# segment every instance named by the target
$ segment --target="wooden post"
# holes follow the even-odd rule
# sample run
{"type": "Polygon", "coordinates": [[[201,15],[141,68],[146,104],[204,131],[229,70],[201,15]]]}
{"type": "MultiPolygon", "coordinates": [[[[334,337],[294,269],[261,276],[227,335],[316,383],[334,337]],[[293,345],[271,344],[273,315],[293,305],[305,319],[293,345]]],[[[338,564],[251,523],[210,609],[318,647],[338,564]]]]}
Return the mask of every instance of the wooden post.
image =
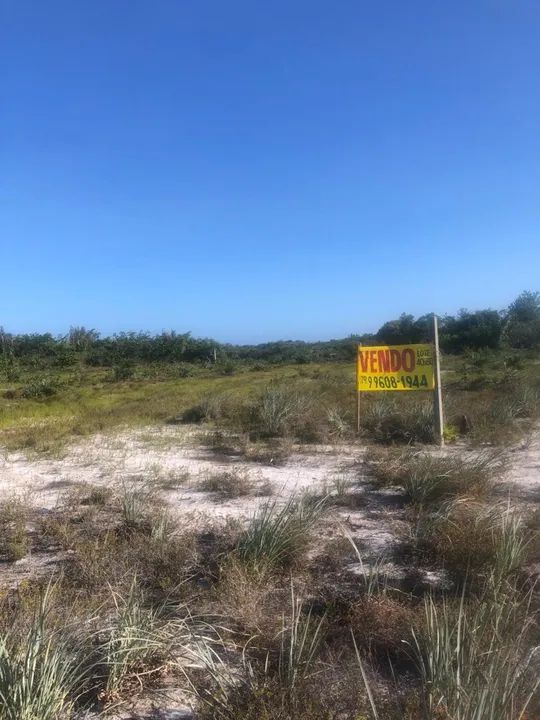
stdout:
{"type": "Polygon", "coordinates": [[[434,400],[433,404],[434,412],[434,434],[435,440],[440,447],[444,447],[444,419],[441,382],[440,357],[438,330],[438,317],[433,313],[433,336],[434,358],[434,369],[435,377],[434,400]]]}
{"type": "Polygon", "coordinates": [[[359,364],[358,359],[359,351],[361,347],[361,344],[358,344],[356,358],[356,384],[357,406],[357,434],[360,435],[360,401],[359,380],[359,364]]]}

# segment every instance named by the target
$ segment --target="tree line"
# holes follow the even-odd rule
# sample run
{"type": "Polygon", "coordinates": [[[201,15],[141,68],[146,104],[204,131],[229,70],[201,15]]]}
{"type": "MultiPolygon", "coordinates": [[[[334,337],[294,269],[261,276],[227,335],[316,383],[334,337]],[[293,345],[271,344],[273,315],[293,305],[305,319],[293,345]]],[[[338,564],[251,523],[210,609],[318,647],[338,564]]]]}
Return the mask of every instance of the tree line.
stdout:
{"type": "MultiPolygon", "coordinates": [[[[398,318],[387,322],[374,334],[352,335],[347,338],[316,342],[292,341],[279,341],[253,345],[223,344],[209,338],[195,338],[190,333],[164,332],[154,335],[144,332],[122,332],[109,337],[101,337],[96,330],[73,326],[66,335],[54,336],[50,333],[10,334],[0,327],[0,363],[4,369],[15,363],[30,367],[67,367],[80,363],[95,367],[111,367],[123,363],[183,363],[209,365],[246,362],[257,364],[303,363],[348,360],[354,357],[357,344],[399,344],[429,342],[431,333],[431,315],[416,317],[404,313],[398,318]]],[[[525,291],[519,295],[509,307],[501,311],[489,309],[473,311],[461,310],[455,315],[440,317],[440,341],[443,352],[458,353],[468,350],[511,348],[520,349],[540,349],[540,293],[525,291]]]]}

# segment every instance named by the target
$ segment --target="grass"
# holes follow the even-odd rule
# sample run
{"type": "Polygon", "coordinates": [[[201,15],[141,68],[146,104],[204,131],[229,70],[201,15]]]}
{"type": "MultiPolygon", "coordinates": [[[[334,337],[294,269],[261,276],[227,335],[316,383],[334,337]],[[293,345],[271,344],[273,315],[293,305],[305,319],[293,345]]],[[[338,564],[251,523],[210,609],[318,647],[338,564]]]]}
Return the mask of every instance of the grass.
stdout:
{"type": "MultiPolygon", "coordinates": [[[[402,516],[414,543],[407,570],[424,579],[426,569],[445,571],[453,581],[426,592],[426,582],[394,587],[384,557],[363,558],[354,539],[356,513],[345,536],[331,538],[334,506],[360,507],[365,495],[369,515],[369,488],[361,495],[342,477],[327,486],[323,497],[299,496],[284,502],[268,499],[244,525],[168,513],[162,494],[190,480],[182,468],[168,473],[150,465],[141,476],[118,487],[77,485],[66,492],[63,502],[39,519],[22,498],[8,498],[0,507],[0,540],[4,549],[20,537],[45,555],[52,546],[56,584],[26,578],[16,589],[0,587],[0,720],[67,720],[87,708],[106,717],[141,693],[147,702],[149,689],[173,687],[192,695],[198,720],[450,720],[530,720],[538,715],[534,646],[538,645],[535,589],[519,587],[536,552],[527,518],[508,505],[493,501],[491,492],[505,468],[505,455],[492,447],[442,454],[373,446],[368,465],[379,484],[403,488],[409,503],[402,516]]],[[[339,364],[277,367],[220,377],[202,370],[196,376],[112,382],[96,369],[76,382],[66,377],[54,382],[55,395],[23,398],[21,388],[35,381],[27,376],[2,402],[1,439],[11,448],[58,451],[73,437],[117,427],[186,419],[199,422],[211,449],[270,464],[284,461],[297,442],[349,440],[354,416],[353,369],[339,364]]],[[[460,442],[483,443],[530,428],[537,412],[536,367],[524,361],[511,383],[491,356],[488,365],[470,361],[465,384],[456,358],[446,359],[445,373],[450,423],[460,430],[459,416],[468,415],[460,442]]],[[[417,444],[426,439],[427,407],[403,396],[389,402],[365,395],[363,443],[417,444]]],[[[256,479],[232,469],[204,478],[205,489],[220,499],[261,491],[256,479]]],[[[1,568],[9,573],[20,553],[3,551],[1,568]]],[[[154,440],[175,447],[173,430],[154,440]]]]}
{"type": "Polygon", "coordinates": [[[157,597],[174,594],[182,594],[183,588],[189,577],[195,573],[198,561],[195,530],[191,527],[182,527],[166,511],[154,494],[143,488],[127,487],[105,507],[80,505],[80,499],[68,495],[69,504],[62,506],[56,514],[45,518],[39,531],[44,543],[58,545],[69,553],[63,565],[64,585],[91,596],[104,586],[110,585],[124,595],[128,592],[127,584],[135,573],[140,585],[157,597]]]}
{"type": "Polygon", "coordinates": [[[239,541],[237,551],[239,559],[259,570],[263,570],[268,567],[281,568],[291,567],[300,559],[308,544],[309,534],[326,509],[327,503],[326,498],[310,501],[306,498],[297,499],[293,497],[281,506],[275,502],[267,502],[256,512],[239,541]]]}
{"type": "Polygon", "coordinates": [[[248,645],[243,650],[241,673],[233,673],[221,657],[226,647],[221,639],[217,644],[202,643],[199,647],[198,657],[211,683],[194,689],[202,703],[200,717],[205,719],[238,720],[254,720],[260,718],[271,720],[293,717],[304,720],[329,717],[330,703],[324,701],[320,692],[313,692],[314,687],[309,684],[321,670],[320,651],[324,636],[325,617],[314,617],[310,609],[306,609],[291,585],[289,611],[283,614],[275,651],[269,651],[262,658],[256,659],[250,656],[248,645]]]}
{"type": "Polygon", "coordinates": [[[397,486],[402,487],[408,499],[416,506],[432,506],[461,495],[478,498],[486,496],[493,487],[494,483],[501,478],[507,467],[507,455],[500,450],[488,449],[467,454],[461,453],[436,454],[419,451],[412,451],[376,453],[372,452],[366,458],[369,475],[382,485],[397,486]]]}
{"type": "Polygon", "coordinates": [[[488,574],[493,571],[497,577],[506,578],[515,573],[525,561],[529,539],[526,534],[524,520],[513,508],[499,504],[483,504],[465,497],[443,503],[436,511],[420,515],[417,523],[415,540],[421,552],[429,559],[442,565],[460,586],[473,581],[474,577],[488,574]]]}
{"type": "Polygon", "coordinates": [[[30,515],[30,509],[27,502],[19,496],[13,495],[0,502],[0,558],[9,562],[19,560],[23,558],[28,554],[30,547],[30,543],[27,529],[27,525],[30,515]]]}
{"type": "Polygon", "coordinates": [[[85,675],[80,650],[64,628],[51,627],[48,622],[50,586],[44,594],[27,628],[19,634],[13,631],[0,635],[0,720],[56,720],[70,717],[75,702],[84,689],[85,675]]]}
{"type": "Polygon", "coordinates": [[[223,498],[227,499],[241,497],[256,494],[257,490],[256,484],[246,471],[234,469],[232,470],[208,474],[203,480],[198,483],[198,490],[205,492],[214,493],[218,498],[223,498]]]}
{"type": "Polygon", "coordinates": [[[454,718],[458,720],[514,720],[527,717],[527,709],[536,694],[540,681],[534,670],[532,653],[527,653],[527,643],[532,621],[528,620],[530,596],[520,597],[516,591],[500,583],[498,578],[493,578],[491,584],[480,597],[466,604],[463,594],[457,607],[446,600],[438,604],[431,597],[426,600],[423,634],[414,641],[422,680],[422,717],[428,719],[438,716],[454,718]]]}
{"type": "Polygon", "coordinates": [[[173,622],[166,617],[169,609],[165,603],[153,608],[145,607],[145,600],[134,576],[128,591],[124,594],[112,590],[114,606],[111,624],[99,629],[99,637],[105,636],[105,640],[98,644],[96,652],[96,665],[104,677],[103,688],[99,694],[100,701],[106,706],[117,701],[121,697],[126,688],[140,690],[143,685],[143,680],[148,681],[149,676],[162,671],[172,656],[173,649],[189,639],[190,633],[184,621],[177,619],[173,622]]]}
{"type": "MultiPolygon", "coordinates": [[[[461,596],[439,590],[422,600],[395,588],[384,571],[383,557],[367,565],[352,537],[347,540],[365,570],[361,577],[347,575],[339,556],[314,579],[311,556],[319,541],[315,534],[329,501],[301,495],[284,504],[267,501],[243,529],[186,526],[169,516],[159,503],[143,502],[146,486],[134,485],[140,492],[135,511],[120,487],[105,503],[82,504],[89,491],[66,495],[69,501],[52,512],[60,526],[55,539],[71,550],[45,614],[33,591],[11,597],[0,617],[6,649],[0,659],[0,686],[14,709],[5,719],[69,718],[74,707],[89,706],[105,715],[151,688],[170,684],[192,691],[200,720],[239,720],[365,720],[371,715],[382,720],[412,720],[454,717],[460,720],[515,720],[527,704],[533,713],[535,681],[529,648],[534,642],[533,594],[518,590],[515,579],[525,560],[528,540],[522,520],[510,508],[454,499],[432,505],[430,513],[455,523],[464,514],[453,555],[478,554],[489,536],[493,540],[478,569],[461,560],[458,564],[465,581],[461,596]],[[38,688],[27,663],[50,662],[43,672],[48,681],[38,688]],[[472,520],[483,515],[476,543],[471,545],[472,520]],[[56,621],[70,617],[69,626],[60,631],[56,621]],[[324,591],[335,598],[321,603],[324,591]],[[480,584],[473,575],[473,570],[483,577],[480,584]]],[[[456,542],[445,525],[444,553],[456,542]]],[[[449,555],[433,554],[434,562],[448,566],[449,555]]]]}
{"type": "MultiPolygon", "coordinates": [[[[43,453],[60,453],[73,439],[121,427],[138,427],[172,420],[204,423],[249,433],[254,439],[292,436],[301,442],[332,441],[352,437],[355,413],[354,364],[313,363],[305,366],[291,365],[275,366],[224,376],[210,370],[199,369],[193,376],[179,377],[166,372],[153,377],[141,372],[133,378],[111,383],[108,369],[87,368],[78,373],[58,371],[56,377],[23,374],[18,382],[0,389],[0,445],[7,449],[43,453]],[[22,397],[20,390],[26,385],[44,386],[41,380],[55,387],[55,394],[22,397]]],[[[459,429],[467,417],[465,430],[471,441],[479,443],[501,439],[508,440],[523,432],[539,414],[540,367],[524,353],[522,365],[509,380],[502,353],[490,365],[491,383],[478,389],[463,390],[459,358],[445,357],[442,361],[448,424],[459,429]]],[[[363,395],[362,425],[365,436],[384,443],[406,443],[429,442],[431,438],[431,414],[429,397],[383,396],[377,393],[363,395]]],[[[485,370],[472,368],[472,378],[485,370]]]]}

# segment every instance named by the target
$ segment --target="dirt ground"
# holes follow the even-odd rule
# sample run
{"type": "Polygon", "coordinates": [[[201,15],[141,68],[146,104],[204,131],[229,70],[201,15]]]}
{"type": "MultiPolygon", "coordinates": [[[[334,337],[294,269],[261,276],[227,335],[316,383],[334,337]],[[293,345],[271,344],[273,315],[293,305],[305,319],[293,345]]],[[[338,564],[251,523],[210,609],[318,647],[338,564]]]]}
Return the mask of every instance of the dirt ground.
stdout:
{"type": "MultiPolygon", "coordinates": [[[[70,447],[63,457],[30,459],[21,452],[0,456],[0,499],[16,495],[28,502],[39,514],[52,510],[66,491],[82,483],[117,488],[144,483],[158,488],[173,511],[196,522],[198,517],[223,521],[227,518],[248,519],[270,495],[278,502],[307,491],[315,494],[335,491],[336,484],[356,482],[358,493],[365,495],[356,507],[338,509],[333,515],[333,523],[328,532],[335,532],[336,522],[360,544],[367,558],[388,554],[399,535],[402,515],[402,502],[399,494],[392,490],[380,491],[372,487],[362,462],[366,448],[349,444],[297,446],[285,462],[279,463],[270,458],[266,464],[249,461],[233,455],[218,454],[198,442],[198,429],[187,426],[163,426],[107,435],[97,435],[70,447]],[[228,499],[201,490],[199,486],[209,476],[228,471],[237,472],[249,478],[260,493],[228,499]]],[[[517,504],[534,505],[540,500],[540,430],[523,444],[510,449],[510,468],[499,492],[517,504]]],[[[33,558],[25,558],[20,564],[20,573],[28,574],[33,558]]],[[[448,453],[472,452],[462,446],[451,446],[442,451],[448,453]]],[[[5,584],[6,576],[0,567],[0,583],[5,584]]]]}
{"type": "MultiPolygon", "coordinates": [[[[82,484],[88,484],[120,488],[124,485],[156,484],[172,511],[196,523],[211,520],[223,523],[227,518],[248,519],[262,502],[267,502],[269,493],[278,502],[306,491],[323,494],[334,491],[339,484],[354,481],[356,490],[362,497],[353,506],[335,508],[320,530],[321,540],[348,534],[355,540],[367,563],[374,560],[385,563],[389,576],[399,577],[405,570],[391,560],[392,551],[401,541],[405,529],[403,497],[396,491],[379,491],[371,485],[363,460],[365,449],[358,445],[342,444],[330,446],[298,446],[282,464],[270,458],[265,464],[245,460],[238,456],[218,454],[198,443],[198,429],[185,426],[166,426],[93,437],[72,446],[63,457],[30,459],[22,454],[9,454],[0,458],[0,500],[16,495],[28,502],[37,513],[46,514],[52,510],[66,491],[82,484]],[[233,470],[245,475],[261,493],[226,499],[200,489],[200,484],[209,476],[233,470]]],[[[500,494],[523,506],[534,507],[540,499],[540,431],[525,443],[510,449],[511,462],[509,471],[499,489],[500,494]]],[[[25,578],[49,573],[62,557],[46,551],[30,555],[15,563],[0,565],[0,589],[14,588],[25,578]]],[[[174,719],[190,717],[188,708],[174,701],[175,691],[171,688],[171,697],[157,708],[125,713],[117,717],[174,719]]],[[[443,451],[450,453],[472,452],[462,446],[453,446],[443,451]]],[[[424,580],[430,584],[441,580],[426,570],[424,580]]]]}

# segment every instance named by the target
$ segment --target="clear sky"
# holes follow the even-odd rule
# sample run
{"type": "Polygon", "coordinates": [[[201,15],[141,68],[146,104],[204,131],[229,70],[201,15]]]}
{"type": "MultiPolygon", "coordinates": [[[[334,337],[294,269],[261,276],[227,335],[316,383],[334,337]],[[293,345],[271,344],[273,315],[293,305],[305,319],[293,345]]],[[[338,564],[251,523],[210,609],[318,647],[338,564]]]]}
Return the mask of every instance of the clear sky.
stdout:
{"type": "Polygon", "coordinates": [[[454,312],[461,308],[505,307],[522,289],[540,290],[540,3],[536,0],[271,0],[0,0],[0,261],[0,323],[13,332],[40,331],[65,332],[71,324],[95,327],[102,331],[175,329],[237,343],[281,338],[322,339],[372,330],[401,313],[454,312]]]}

